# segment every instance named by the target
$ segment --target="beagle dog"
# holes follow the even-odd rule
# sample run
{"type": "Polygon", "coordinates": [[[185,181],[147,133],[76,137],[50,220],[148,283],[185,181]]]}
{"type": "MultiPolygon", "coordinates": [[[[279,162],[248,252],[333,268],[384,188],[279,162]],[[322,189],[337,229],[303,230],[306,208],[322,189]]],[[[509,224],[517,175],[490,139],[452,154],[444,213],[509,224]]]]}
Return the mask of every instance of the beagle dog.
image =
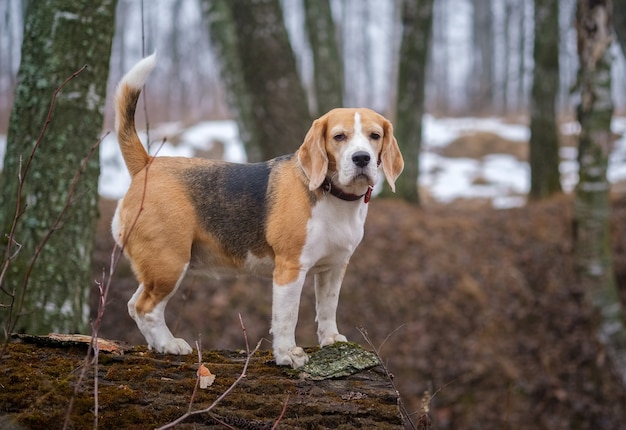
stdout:
{"type": "Polygon", "coordinates": [[[362,238],[372,188],[379,178],[379,166],[392,189],[404,165],[390,122],[370,109],[335,109],[314,121],[297,153],[254,164],[239,164],[195,158],[153,157],[144,149],[135,128],[134,115],[139,94],[157,60],[154,54],[137,63],[122,79],[116,91],[115,110],[115,125],[123,158],[132,178],[128,191],[119,202],[112,223],[113,236],[130,260],[140,285],[128,303],[128,310],[150,347],[160,353],[189,354],[193,350],[185,340],[173,337],[164,320],[164,309],[189,269],[205,273],[244,272],[271,277],[273,281],[273,295],[271,329],[275,363],[299,368],[309,360],[302,348],[296,346],[295,335],[301,293],[306,274],[313,273],[315,282],[317,334],[321,347],[347,339],[337,329],[336,312],[340,288],[349,259],[362,238]]]}

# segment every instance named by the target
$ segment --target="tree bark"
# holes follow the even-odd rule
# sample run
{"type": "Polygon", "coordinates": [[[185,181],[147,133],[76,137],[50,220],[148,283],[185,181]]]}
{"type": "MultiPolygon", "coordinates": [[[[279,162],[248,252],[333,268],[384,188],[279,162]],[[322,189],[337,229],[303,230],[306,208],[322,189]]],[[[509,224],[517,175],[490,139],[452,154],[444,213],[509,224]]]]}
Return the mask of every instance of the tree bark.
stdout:
{"type": "Polygon", "coordinates": [[[397,140],[405,161],[404,173],[398,179],[396,183],[396,190],[398,197],[410,202],[419,203],[419,195],[417,182],[419,175],[419,154],[421,149],[422,135],[422,119],[424,112],[426,66],[430,42],[433,14],[433,0],[405,0],[402,19],[403,25],[403,32],[400,56],[401,60],[398,83],[398,91],[397,114],[395,133],[397,140]]]}
{"type": "Polygon", "coordinates": [[[210,25],[213,41],[218,47],[218,53],[222,62],[222,75],[230,92],[231,107],[235,112],[245,141],[253,153],[248,155],[249,161],[257,161],[293,152],[298,148],[311,124],[306,95],[297,72],[295,59],[284,23],[279,0],[263,0],[252,2],[241,0],[230,1],[222,0],[204,0],[204,9],[210,25]]]}
{"type": "Polygon", "coordinates": [[[307,33],[313,54],[314,68],[314,84],[317,110],[314,116],[320,116],[334,108],[343,106],[343,97],[344,93],[343,82],[343,61],[340,54],[329,0],[304,0],[307,33]]]}
{"type": "Polygon", "coordinates": [[[614,4],[613,22],[613,26],[615,30],[617,36],[617,40],[621,48],[623,55],[626,56],[626,0],[613,0],[614,4]]]}
{"type": "Polygon", "coordinates": [[[67,84],[57,97],[51,121],[35,156],[21,195],[23,215],[13,238],[22,246],[11,264],[0,293],[2,305],[14,305],[0,309],[0,320],[8,329],[19,312],[21,316],[13,329],[21,332],[46,333],[53,331],[73,332],[85,330],[88,322],[88,298],[91,287],[91,254],[97,217],[99,163],[97,151],[90,159],[77,183],[71,204],[60,229],[52,234],[29,276],[27,270],[36,248],[51,228],[59,213],[63,210],[73,178],[83,159],[98,140],[102,127],[116,4],[116,0],[29,1],[26,13],[25,32],[14,107],[11,115],[0,197],[0,226],[3,236],[11,230],[17,201],[18,179],[45,122],[53,93],[65,79],[86,63],[87,69],[67,84]],[[18,306],[22,294],[24,298],[23,306],[18,306]]]}
{"type": "Polygon", "coordinates": [[[614,275],[610,242],[609,219],[610,212],[609,185],[606,175],[609,154],[612,144],[612,139],[610,127],[613,108],[611,97],[611,21],[612,5],[610,0],[578,0],[576,20],[578,40],[580,104],[578,108],[578,117],[581,127],[578,158],[579,164],[579,182],[576,188],[574,212],[575,218],[575,247],[580,280],[589,301],[597,311],[599,316],[598,334],[600,339],[605,345],[613,363],[626,384],[626,331],[624,327],[624,315],[620,302],[614,275]]]}
{"type": "Polygon", "coordinates": [[[530,162],[531,178],[530,199],[542,199],[561,191],[559,165],[559,146],[555,103],[559,86],[559,13],[558,0],[535,0],[534,72],[533,76],[530,129],[530,162]]]}
{"type": "MultiPolygon", "coordinates": [[[[202,350],[206,366],[215,376],[214,383],[206,389],[196,388],[198,357],[193,354],[172,359],[150,351],[134,349],[118,355],[114,349],[112,355],[102,348],[96,373],[91,363],[85,363],[86,347],[75,340],[50,339],[21,336],[24,344],[15,342],[8,345],[7,353],[0,361],[0,402],[4,407],[0,421],[2,429],[29,428],[59,429],[66,420],[72,429],[145,429],[166,426],[185,414],[187,410],[195,413],[173,428],[191,428],[199,430],[210,430],[218,428],[261,429],[279,428],[283,429],[312,428],[356,428],[390,430],[401,430],[405,428],[399,407],[400,398],[380,366],[373,367],[323,380],[312,380],[309,376],[269,363],[272,354],[261,350],[250,359],[244,378],[235,383],[241,375],[246,355],[238,351],[202,350]],[[94,391],[94,377],[101,381],[96,395],[94,391]],[[98,426],[94,426],[94,413],[98,412],[98,426]],[[73,371],[77,368],[84,368],[85,374],[73,371]],[[210,412],[198,413],[212,405],[210,412]],[[101,406],[95,409],[96,398],[101,406]],[[215,401],[223,394],[223,401],[215,401]]],[[[99,345],[118,347],[116,343],[99,339],[99,345]]]]}
{"type": "Polygon", "coordinates": [[[473,78],[470,82],[470,91],[473,91],[472,96],[473,106],[481,114],[494,105],[494,87],[495,81],[494,76],[495,72],[494,68],[495,48],[494,40],[492,4],[491,0],[472,0],[473,10],[473,42],[475,47],[474,52],[473,78]]]}
{"type": "Polygon", "coordinates": [[[526,36],[525,32],[526,22],[526,0],[520,0],[518,5],[519,9],[520,19],[518,28],[519,36],[519,42],[518,53],[519,57],[517,93],[518,105],[517,109],[522,112],[527,106],[527,92],[525,83],[526,71],[526,36]]]}
{"type": "Polygon", "coordinates": [[[249,161],[258,161],[262,160],[260,144],[261,138],[254,125],[254,118],[252,110],[252,98],[248,91],[243,71],[243,66],[238,51],[237,28],[234,21],[229,0],[204,0],[202,4],[204,18],[209,28],[212,45],[215,50],[220,61],[220,75],[226,87],[226,92],[228,103],[237,123],[240,137],[244,146],[249,161]]]}

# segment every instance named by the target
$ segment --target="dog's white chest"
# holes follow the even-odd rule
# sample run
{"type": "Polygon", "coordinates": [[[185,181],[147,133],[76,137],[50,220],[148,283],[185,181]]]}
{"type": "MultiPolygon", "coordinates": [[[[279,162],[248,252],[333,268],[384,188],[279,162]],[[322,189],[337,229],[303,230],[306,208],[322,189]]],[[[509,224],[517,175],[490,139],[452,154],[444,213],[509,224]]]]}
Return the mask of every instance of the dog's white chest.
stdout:
{"type": "Polygon", "coordinates": [[[326,267],[344,263],[352,254],[362,239],[364,230],[364,226],[368,205],[357,202],[346,202],[333,198],[322,200],[312,208],[312,215],[307,224],[307,233],[306,242],[301,255],[301,263],[304,268],[324,269],[326,267]]]}

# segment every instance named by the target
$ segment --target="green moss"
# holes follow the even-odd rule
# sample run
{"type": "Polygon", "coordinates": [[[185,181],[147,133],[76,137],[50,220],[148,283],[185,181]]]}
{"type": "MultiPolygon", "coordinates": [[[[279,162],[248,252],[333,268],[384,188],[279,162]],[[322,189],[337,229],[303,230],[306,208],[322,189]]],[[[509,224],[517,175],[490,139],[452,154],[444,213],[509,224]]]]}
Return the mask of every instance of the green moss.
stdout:
{"type": "Polygon", "coordinates": [[[360,345],[352,342],[339,342],[322,348],[310,355],[308,363],[300,369],[293,371],[289,371],[289,373],[313,380],[320,380],[343,377],[351,375],[380,364],[378,359],[375,354],[364,350],[360,345]]]}
{"type": "MultiPolygon", "coordinates": [[[[286,427],[328,427],[339,428],[344,425],[372,427],[370,417],[377,416],[377,420],[397,428],[397,408],[393,405],[385,406],[384,396],[389,395],[388,390],[375,394],[369,386],[371,394],[358,401],[345,396],[345,391],[354,392],[368,389],[367,384],[357,380],[329,380],[317,382],[285,376],[284,369],[269,362],[272,353],[262,352],[255,355],[248,367],[247,375],[213,412],[234,426],[248,428],[271,425],[281,413],[285,402],[289,401],[287,411],[282,421],[286,427]]],[[[69,416],[72,428],[89,428],[94,426],[94,369],[91,363],[84,370],[85,351],[77,348],[57,348],[20,344],[10,344],[7,353],[0,362],[0,397],[1,413],[27,428],[56,428],[69,416]],[[83,369],[85,374],[80,386],[75,387],[83,369]],[[73,400],[73,408],[69,413],[69,405],[73,400]]],[[[196,381],[197,356],[191,355],[183,357],[158,354],[139,349],[122,356],[100,355],[98,371],[99,428],[141,429],[158,427],[172,421],[186,412],[196,381]]],[[[193,409],[197,410],[208,407],[240,376],[246,357],[237,352],[219,351],[204,351],[203,358],[217,379],[210,388],[196,391],[193,409]]],[[[187,420],[199,428],[208,428],[214,425],[208,415],[202,414],[187,420]]]]}

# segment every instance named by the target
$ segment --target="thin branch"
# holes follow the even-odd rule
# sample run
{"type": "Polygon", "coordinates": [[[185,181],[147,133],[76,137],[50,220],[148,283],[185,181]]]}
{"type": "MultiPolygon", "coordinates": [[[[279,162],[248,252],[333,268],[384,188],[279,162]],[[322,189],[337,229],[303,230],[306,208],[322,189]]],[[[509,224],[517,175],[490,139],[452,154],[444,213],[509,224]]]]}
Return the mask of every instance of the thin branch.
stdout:
{"type": "Polygon", "coordinates": [[[286,399],[285,399],[281,413],[274,423],[271,430],[275,430],[280,422],[284,416],[287,409],[288,404],[289,400],[289,395],[287,395],[286,399]]]}
{"type": "MultiPolygon", "coordinates": [[[[75,399],[86,373],[89,363],[93,361],[94,367],[94,429],[98,428],[98,411],[99,407],[98,394],[98,375],[97,371],[98,367],[98,334],[106,306],[108,294],[113,278],[114,273],[122,257],[130,232],[132,232],[140,215],[144,211],[145,197],[147,190],[147,181],[150,167],[155,157],[151,157],[145,169],[146,169],[140,206],[127,235],[123,240],[121,246],[116,243],[111,253],[109,272],[105,283],[105,279],[98,285],[100,293],[97,317],[92,324],[92,333],[90,345],[84,360],[81,373],[75,384],[75,388],[66,413],[63,429],[69,428],[71,412],[72,412],[75,399]],[[92,351],[94,354],[93,360],[90,360],[92,351]]],[[[157,154],[165,143],[164,139],[161,145],[157,150],[157,154]]]]}
{"type": "Polygon", "coordinates": [[[33,160],[51,121],[53,109],[59,92],[72,80],[85,70],[88,65],[84,65],[69,76],[54,90],[44,124],[24,166],[21,165],[23,161],[21,156],[18,169],[18,186],[16,200],[15,210],[12,222],[7,238],[7,245],[4,256],[2,269],[0,272],[0,290],[11,298],[11,302],[9,306],[11,312],[4,329],[5,341],[0,352],[0,357],[5,353],[9,338],[9,335],[12,330],[11,321],[11,317],[15,302],[16,290],[8,291],[3,287],[6,274],[11,263],[17,256],[21,250],[21,246],[15,238],[15,235],[19,221],[25,210],[22,206],[23,188],[33,160]],[[15,245],[17,249],[13,251],[15,245]]]}
{"type": "Polygon", "coordinates": [[[20,296],[18,304],[18,313],[12,321],[11,316],[12,312],[10,312],[8,324],[8,333],[12,332],[16,324],[23,306],[26,295],[27,286],[34,267],[42,252],[45,246],[51,237],[53,233],[57,231],[68,210],[72,205],[73,196],[78,182],[88,162],[102,141],[108,133],[98,140],[90,149],[88,153],[83,160],[72,181],[63,207],[52,225],[48,230],[44,237],[37,245],[28,267],[20,289],[20,296]]]}
{"type": "Polygon", "coordinates": [[[236,428],[230,425],[221,419],[216,415],[210,412],[207,414],[215,421],[225,427],[234,430],[236,430],[236,428]]]}
{"type": "Polygon", "coordinates": [[[379,354],[386,342],[397,332],[401,329],[406,326],[406,323],[403,323],[386,336],[382,343],[380,344],[378,349],[375,351],[379,354]]]}
{"type": "MultiPolygon", "coordinates": [[[[398,399],[398,404],[402,415],[411,429],[416,430],[417,429],[411,418],[411,416],[403,402],[400,395],[399,391],[395,385],[393,375],[389,371],[387,367],[384,363],[379,353],[379,349],[375,348],[368,334],[366,329],[362,327],[357,327],[357,329],[365,339],[369,346],[373,349],[374,353],[378,359],[385,374],[388,380],[395,392],[398,399]]],[[[397,328],[392,334],[398,330],[397,328]]],[[[388,336],[385,341],[390,337],[388,336]]]]}
{"type": "MultiPolygon", "coordinates": [[[[169,429],[182,422],[190,416],[201,414],[208,413],[214,409],[222,400],[228,396],[241,381],[246,377],[249,364],[252,357],[259,349],[263,339],[258,342],[254,350],[250,351],[246,330],[245,326],[242,319],[241,314],[239,314],[239,318],[245,342],[247,356],[242,371],[239,376],[224,393],[217,398],[209,407],[200,410],[192,411],[188,411],[177,419],[157,429],[160,430],[169,429]]],[[[211,416],[214,420],[215,417],[211,416]]]]}
{"type": "MultiPolygon", "coordinates": [[[[201,376],[199,371],[197,371],[196,383],[190,399],[187,411],[191,413],[195,397],[196,397],[198,388],[200,384],[200,380],[201,376]]],[[[198,357],[198,369],[202,366],[202,355],[201,344],[200,340],[196,340],[195,344],[196,346],[198,357]]]]}
{"type": "MultiPolygon", "coordinates": [[[[146,123],[146,138],[148,153],[150,150],[151,143],[150,140],[150,128],[149,121],[147,100],[147,96],[144,84],[144,91],[142,91],[143,105],[144,114],[146,123]]],[[[146,54],[145,43],[145,35],[144,4],[144,0],[141,0],[141,42],[142,58],[145,58],[146,54]]]]}

